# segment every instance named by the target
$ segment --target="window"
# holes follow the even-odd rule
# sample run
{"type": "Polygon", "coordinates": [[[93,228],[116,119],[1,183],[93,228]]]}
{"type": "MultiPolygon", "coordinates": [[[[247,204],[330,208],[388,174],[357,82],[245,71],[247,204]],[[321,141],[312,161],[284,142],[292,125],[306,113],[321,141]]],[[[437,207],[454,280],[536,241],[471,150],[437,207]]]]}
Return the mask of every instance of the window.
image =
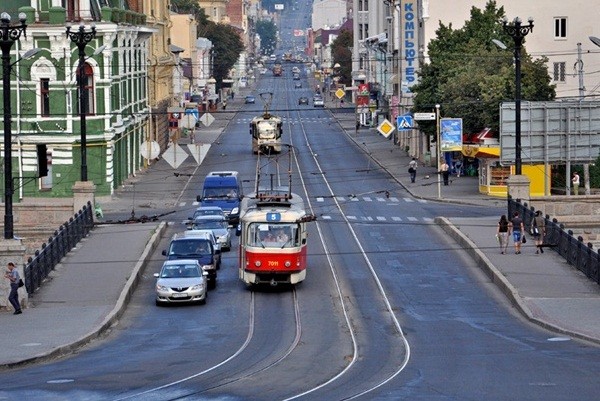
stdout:
{"type": "Polygon", "coordinates": [[[369,9],[368,4],[368,0],[364,0],[364,11],[368,11],[369,9]]]}
{"type": "Polygon", "coordinates": [[[49,88],[49,84],[50,80],[47,78],[41,78],[40,81],[40,87],[41,109],[41,116],[46,117],[50,116],[50,103],[49,88]]]}
{"type": "Polygon", "coordinates": [[[358,34],[359,34],[358,40],[362,40],[364,39],[363,32],[363,24],[359,24],[358,34]]]}
{"type": "Polygon", "coordinates": [[[358,0],[358,11],[363,11],[363,0],[358,0]]]}
{"type": "Polygon", "coordinates": [[[93,114],[94,108],[94,98],[93,75],[93,68],[89,64],[85,63],[83,67],[83,72],[81,75],[78,70],[78,80],[83,78],[83,92],[80,97],[78,92],[78,101],[82,100],[85,106],[85,110],[80,109],[82,105],[79,105],[79,113],[89,115],[93,114]]]}
{"type": "Polygon", "coordinates": [[[567,35],[567,18],[565,17],[555,17],[554,20],[554,35],[555,39],[566,39],[567,35]]]}
{"type": "Polygon", "coordinates": [[[566,63],[564,62],[557,62],[553,63],[553,80],[556,82],[565,82],[566,80],[566,63]]]}
{"type": "Polygon", "coordinates": [[[368,24],[364,24],[364,38],[368,38],[369,36],[369,26],[368,24]]]}

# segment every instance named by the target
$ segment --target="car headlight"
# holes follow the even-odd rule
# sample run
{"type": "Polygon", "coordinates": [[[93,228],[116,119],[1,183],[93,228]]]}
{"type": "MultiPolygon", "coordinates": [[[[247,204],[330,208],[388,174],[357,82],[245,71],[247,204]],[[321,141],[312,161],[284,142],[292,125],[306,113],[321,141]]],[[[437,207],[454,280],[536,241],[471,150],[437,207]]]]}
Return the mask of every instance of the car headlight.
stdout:
{"type": "Polygon", "coordinates": [[[231,210],[231,214],[237,214],[239,213],[239,209],[240,208],[236,207],[231,210]]]}
{"type": "Polygon", "coordinates": [[[204,270],[211,270],[213,269],[213,265],[203,265],[202,268],[204,270]]]}
{"type": "Polygon", "coordinates": [[[203,284],[198,284],[193,286],[189,289],[192,291],[196,291],[199,290],[199,291],[203,290],[204,286],[203,284]]]}
{"type": "Polygon", "coordinates": [[[169,287],[157,284],[156,286],[156,290],[159,291],[160,291],[164,292],[169,290],[169,287]]]}

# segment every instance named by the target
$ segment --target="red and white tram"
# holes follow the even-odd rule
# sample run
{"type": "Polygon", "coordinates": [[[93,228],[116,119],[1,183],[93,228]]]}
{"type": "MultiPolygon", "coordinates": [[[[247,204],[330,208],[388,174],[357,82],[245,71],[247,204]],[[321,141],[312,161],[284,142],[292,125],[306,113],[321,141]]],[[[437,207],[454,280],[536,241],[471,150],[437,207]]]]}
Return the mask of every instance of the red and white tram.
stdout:
{"type": "Polygon", "coordinates": [[[304,280],[306,276],[307,247],[307,222],[314,220],[314,216],[306,214],[303,200],[299,195],[288,192],[279,192],[275,190],[257,192],[245,197],[242,202],[239,232],[240,236],[239,273],[239,278],[248,285],[268,283],[272,285],[283,284],[296,284],[304,280]]]}

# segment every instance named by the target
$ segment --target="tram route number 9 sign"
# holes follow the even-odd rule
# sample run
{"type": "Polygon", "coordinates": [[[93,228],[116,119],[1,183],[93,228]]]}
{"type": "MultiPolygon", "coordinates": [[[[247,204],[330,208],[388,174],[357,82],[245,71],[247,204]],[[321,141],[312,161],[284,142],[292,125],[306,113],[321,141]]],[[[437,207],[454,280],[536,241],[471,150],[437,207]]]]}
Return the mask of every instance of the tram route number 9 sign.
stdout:
{"type": "Polygon", "coordinates": [[[279,222],[281,219],[281,214],[279,213],[267,213],[266,218],[267,221],[270,222],[279,222]]]}

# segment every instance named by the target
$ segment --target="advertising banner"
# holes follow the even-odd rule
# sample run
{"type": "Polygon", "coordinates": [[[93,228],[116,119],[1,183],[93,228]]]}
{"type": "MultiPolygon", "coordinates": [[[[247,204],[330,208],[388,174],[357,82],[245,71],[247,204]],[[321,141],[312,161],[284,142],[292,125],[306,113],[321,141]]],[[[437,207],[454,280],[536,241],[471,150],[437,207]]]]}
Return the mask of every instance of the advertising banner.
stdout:
{"type": "Polygon", "coordinates": [[[440,121],[440,134],[441,148],[440,148],[442,152],[455,151],[462,151],[462,118],[442,118],[440,121]]]}

